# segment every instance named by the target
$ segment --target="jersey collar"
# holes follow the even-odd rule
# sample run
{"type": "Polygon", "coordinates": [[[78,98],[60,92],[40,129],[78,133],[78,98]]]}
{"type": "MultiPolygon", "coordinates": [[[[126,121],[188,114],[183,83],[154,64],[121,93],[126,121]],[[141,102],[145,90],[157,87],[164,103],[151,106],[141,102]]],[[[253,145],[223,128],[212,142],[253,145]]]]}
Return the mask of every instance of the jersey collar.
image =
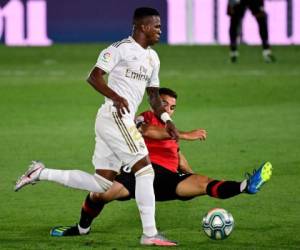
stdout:
{"type": "Polygon", "coordinates": [[[135,41],[132,36],[130,36],[127,38],[139,47],[144,50],[146,50],[150,48],[150,46],[146,47],[148,48],[143,48],[140,44],[135,41]]]}

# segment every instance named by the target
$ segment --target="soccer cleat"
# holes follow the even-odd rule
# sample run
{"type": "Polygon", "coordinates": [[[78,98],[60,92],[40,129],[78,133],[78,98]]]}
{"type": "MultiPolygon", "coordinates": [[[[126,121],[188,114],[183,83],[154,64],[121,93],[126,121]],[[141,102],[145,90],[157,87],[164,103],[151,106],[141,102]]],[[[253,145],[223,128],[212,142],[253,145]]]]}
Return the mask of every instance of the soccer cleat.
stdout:
{"type": "Polygon", "coordinates": [[[254,194],[258,192],[263,184],[267,182],[271,177],[272,173],[272,166],[270,162],[265,162],[260,166],[258,170],[254,170],[253,174],[251,175],[249,175],[247,182],[246,192],[250,194],[254,194]]]}
{"type": "Polygon", "coordinates": [[[25,173],[25,174],[20,177],[16,182],[14,190],[17,191],[26,185],[31,184],[36,184],[36,182],[37,182],[41,172],[45,167],[43,163],[38,161],[32,161],[28,169],[25,173]]]}
{"type": "Polygon", "coordinates": [[[85,233],[80,233],[78,227],[78,225],[74,225],[76,226],[59,226],[55,227],[50,230],[50,235],[56,237],[74,236],[86,235],[89,234],[90,230],[89,230],[85,233]]]}
{"type": "Polygon", "coordinates": [[[239,53],[237,50],[232,50],[231,52],[230,50],[229,57],[230,55],[230,60],[232,63],[236,63],[238,59],[239,53]]]}
{"type": "Polygon", "coordinates": [[[276,61],[276,60],[270,49],[264,49],[262,53],[264,61],[267,63],[271,63],[276,61]]]}
{"type": "Polygon", "coordinates": [[[163,246],[176,246],[178,245],[177,242],[169,240],[159,233],[157,233],[157,234],[151,237],[144,235],[142,235],[140,242],[142,245],[146,245],[163,246]]]}

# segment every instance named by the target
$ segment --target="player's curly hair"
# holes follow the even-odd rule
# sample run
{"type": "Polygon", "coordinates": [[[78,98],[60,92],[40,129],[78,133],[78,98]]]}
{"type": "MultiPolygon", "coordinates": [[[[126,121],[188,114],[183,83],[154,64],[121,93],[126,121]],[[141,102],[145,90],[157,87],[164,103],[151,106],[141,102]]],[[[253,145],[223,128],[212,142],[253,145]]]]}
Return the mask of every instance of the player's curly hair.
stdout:
{"type": "Polygon", "coordinates": [[[135,9],[133,17],[133,20],[136,21],[148,16],[160,16],[159,12],[156,9],[148,7],[142,7],[135,9]]]}
{"type": "Polygon", "coordinates": [[[172,97],[176,99],[177,99],[177,95],[178,96],[176,92],[171,89],[162,87],[160,88],[159,89],[159,93],[160,95],[164,94],[162,95],[167,95],[172,97]]]}

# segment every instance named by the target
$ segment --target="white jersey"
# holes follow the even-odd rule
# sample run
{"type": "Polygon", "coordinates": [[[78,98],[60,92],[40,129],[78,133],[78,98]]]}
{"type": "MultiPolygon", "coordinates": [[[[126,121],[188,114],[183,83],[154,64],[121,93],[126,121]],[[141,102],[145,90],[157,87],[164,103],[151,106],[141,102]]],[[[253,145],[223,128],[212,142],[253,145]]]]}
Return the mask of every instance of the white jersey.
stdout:
{"type": "MultiPolygon", "coordinates": [[[[159,87],[159,75],[160,62],[157,53],[149,47],[145,49],[138,44],[130,35],[127,39],[114,43],[100,53],[97,62],[95,66],[100,68],[109,74],[108,79],[108,86],[121,96],[127,100],[129,104],[130,116],[133,119],[136,112],[143,98],[146,87],[159,87]]],[[[112,104],[112,100],[105,98],[105,104],[112,104]]]]}

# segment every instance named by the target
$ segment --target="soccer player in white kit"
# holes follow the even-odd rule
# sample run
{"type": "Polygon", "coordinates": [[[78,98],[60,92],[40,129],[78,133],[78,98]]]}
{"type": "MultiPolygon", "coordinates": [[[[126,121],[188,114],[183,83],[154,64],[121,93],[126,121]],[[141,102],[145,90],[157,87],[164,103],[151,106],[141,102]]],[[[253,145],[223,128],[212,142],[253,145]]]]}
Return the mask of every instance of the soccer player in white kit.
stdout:
{"type": "MultiPolygon", "coordinates": [[[[158,11],[151,8],[143,7],[135,10],[133,20],[133,34],[128,38],[113,44],[101,52],[96,63],[87,80],[96,90],[105,96],[105,102],[100,108],[97,115],[95,127],[96,137],[96,142],[93,161],[96,171],[94,175],[78,170],[62,170],[46,168],[43,163],[34,161],[24,175],[18,179],[15,187],[16,191],[28,184],[41,180],[53,181],[66,186],[93,192],[103,193],[110,188],[115,177],[122,165],[128,165],[136,175],[136,200],[140,213],[143,229],[143,234],[141,238],[141,244],[148,245],[170,246],[177,244],[167,239],[157,232],[155,220],[155,198],[153,188],[154,173],[148,155],[148,151],[141,135],[136,128],[134,121],[135,114],[146,90],[149,97],[149,102],[155,113],[166,125],[167,130],[173,139],[178,139],[178,132],[170,117],[163,107],[159,94],[159,73],[160,61],[155,51],[149,47],[158,42],[161,34],[161,25],[158,11]],[[108,83],[103,79],[106,72],[108,76],[108,83]]],[[[90,197],[86,205],[94,203],[90,197]]],[[[78,228],[83,231],[90,229],[78,228]]]]}

